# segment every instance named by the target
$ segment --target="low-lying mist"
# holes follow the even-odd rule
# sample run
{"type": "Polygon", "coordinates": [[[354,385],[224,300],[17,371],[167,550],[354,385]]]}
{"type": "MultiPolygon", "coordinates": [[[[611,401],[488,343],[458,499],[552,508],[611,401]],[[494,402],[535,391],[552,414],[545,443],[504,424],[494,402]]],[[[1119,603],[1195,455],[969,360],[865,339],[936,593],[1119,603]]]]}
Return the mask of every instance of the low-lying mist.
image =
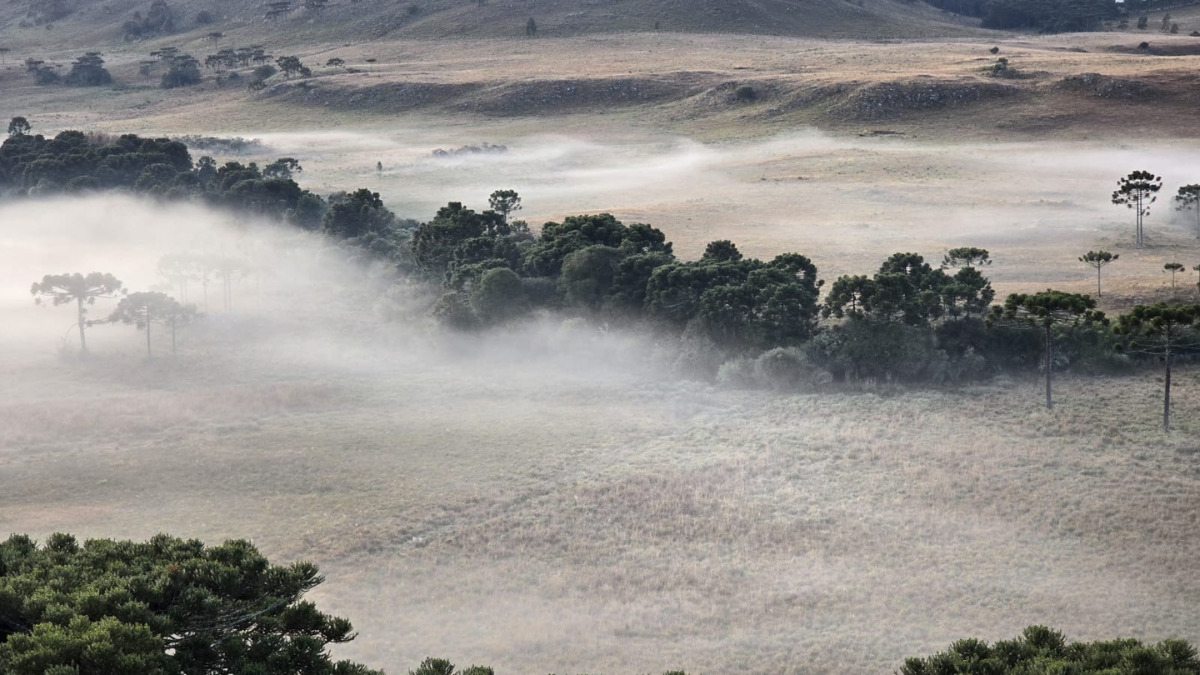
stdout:
{"type": "Polygon", "coordinates": [[[647,222],[665,231],[683,258],[697,258],[708,241],[730,238],[748,255],[767,259],[782,251],[797,251],[812,258],[825,278],[869,272],[892,252],[913,250],[935,260],[948,248],[967,245],[988,247],[996,261],[989,275],[1001,290],[1039,290],[1051,282],[1087,288],[1088,267],[1072,264],[1080,254],[1096,247],[1126,250],[1125,264],[1110,269],[1114,280],[1137,285],[1143,280],[1161,282],[1159,252],[1132,250],[1133,213],[1109,203],[1119,178],[1138,168],[1163,175],[1166,185],[1146,222],[1152,247],[1190,245],[1195,239],[1195,221],[1175,211],[1170,197],[1178,186],[1200,181],[1195,144],[1188,142],[1146,142],[939,144],[886,136],[846,139],[805,131],[762,140],[704,144],[684,138],[642,136],[599,140],[555,135],[464,139],[462,129],[407,129],[395,131],[266,134],[262,137],[277,156],[296,155],[307,168],[300,181],[322,192],[365,184],[378,192],[399,216],[424,220],[451,200],[482,210],[491,191],[510,187],[523,195],[524,209],[515,215],[535,226],[581,212],[611,212],[624,222],[647,222]],[[502,142],[507,152],[434,157],[433,150],[502,142]]]}
{"type": "MultiPolygon", "coordinates": [[[[926,653],[967,635],[995,641],[1042,622],[1078,638],[1198,638],[1195,515],[1200,509],[1195,444],[1129,420],[1154,420],[1160,385],[1150,377],[1061,379],[1056,411],[1041,409],[1034,384],[1005,378],[955,389],[811,394],[726,391],[662,373],[662,345],[653,335],[549,315],[468,336],[444,332],[424,317],[430,290],[315,234],[197,206],[111,195],[4,202],[0,215],[0,531],[143,539],[160,531],[212,541],[249,538],[275,561],[312,559],[329,579],[314,594],[320,608],[351,619],[361,635],[338,654],[401,674],[429,655],[495,666],[498,672],[891,672],[905,656],[926,653]],[[227,308],[222,279],[186,288],[202,318],[179,329],[177,358],[157,325],[152,361],[135,326],[99,324],[88,329],[91,358],[79,360],[73,307],[35,306],[28,287],[47,273],[110,271],[131,291],[160,289],[182,299],[183,290],[158,273],[163,257],[182,253],[240,261],[227,308]]],[[[750,256],[797,251],[811,257],[825,277],[872,272],[890,252],[913,249],[936,261],[949,246],[986,246],[998,262],[985,273],[1008,287],[1091,286],[1091,269],[1073,262],[1085,250],[1109,245],[1122,254],[1113,289],[1161,284],[1162,241],[1190,242],[1184,224],[1170,224],[1164,196],[1148,224],[1153,246],[1139,253],[1123,247],[1132,230],[1128,212],[1107,204],[1118,175],[1151,168],[1173,185],[1200,177],[1192,147],[1011,146],[940,147],[883,139],[841,140],[803,134],[762,142],[709,146],[676,139],[601,142],[547,137],[417,141],[419,134],[268,134],[272,155],[301,159],[300,184],[322,193],[368,185],[402,216],[425,219],[450,199],[483,209],[490,190],[514,188],[532,225],[578,212],[610,211],[626,223],[644,221],[662,228],[683,258],[696,257],[706,241],[730,237],[750,256]],[[508,152],[436,159],[431,150],[484,141],[507,144],[508,152]]],[[[1200,416],[1200,399],[1180,395],[1177,417],[1200,416]]],[[[1200,372],[1182,371],[1180,392],[1200,387],[1200,372]]],[[[116,299],[91,307],[89,320],[105,319],[116,299]]]]}

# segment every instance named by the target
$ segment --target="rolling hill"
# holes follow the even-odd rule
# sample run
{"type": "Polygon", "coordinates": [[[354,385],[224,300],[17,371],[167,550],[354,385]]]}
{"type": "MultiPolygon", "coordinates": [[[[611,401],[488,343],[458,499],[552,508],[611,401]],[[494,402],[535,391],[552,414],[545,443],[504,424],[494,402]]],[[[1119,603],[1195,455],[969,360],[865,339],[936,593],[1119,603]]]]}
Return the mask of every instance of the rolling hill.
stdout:
{"type": "MultiPolygon", "coordinates": [[[[269,20],[267,2],[235,3],[218,0],[166,0],[173,29],[149,34],[145,38],[197,39],[215,31],[237,41],[270,44],[354,43],[403,38],[432,39],[524,37],[529,18],[536,19],[538,37],[563,37],[633,31],[648,32],[730,33],[842,39],[923,39],[980,34],[967,20],[938,10],[919,0],[390,0],[331,0],[318,10],[311,0],[294,0],[292,8],[269,20]],[[203,11],[212,22],[197,19],[203,11]]],[[[65,0],[50,3],[30,2],[11,3],[0,9],[0,43],[16,50],[60,48],[68,44],[79,48],[110,49],[128,41],[122,24],[154,12],[148,0],[112,0],[105,2],[65,0]]]]}

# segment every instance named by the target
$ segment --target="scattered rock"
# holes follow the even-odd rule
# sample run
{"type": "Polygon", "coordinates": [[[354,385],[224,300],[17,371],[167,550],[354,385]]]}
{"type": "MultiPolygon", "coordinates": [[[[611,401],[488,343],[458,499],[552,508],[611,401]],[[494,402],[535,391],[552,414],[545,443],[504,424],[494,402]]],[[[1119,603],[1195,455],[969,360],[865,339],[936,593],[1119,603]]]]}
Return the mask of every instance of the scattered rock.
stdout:
{"type": "Polygon", "coordinates": [[[1060,86],[1066,89],[1090,94],[1105,99],[1140,101],[1152,100],[1163,95],[1155,86],[1140,80],[1108,76],[1095,73],[1083,73],[1083,74],[1067,76],[1060,81],[1060,86]]]}
{"type": "Polygon", "coordinates": [[[852,93],[843,103],[839,104],[840,112],[852,119],[881,119],[902,117],[905,113],[969,105],[980,102],[1017,96],[1021,90],[1015,86],[993,82],[965,80],[954,82],[889,82],[865,86],[852,93]]]}

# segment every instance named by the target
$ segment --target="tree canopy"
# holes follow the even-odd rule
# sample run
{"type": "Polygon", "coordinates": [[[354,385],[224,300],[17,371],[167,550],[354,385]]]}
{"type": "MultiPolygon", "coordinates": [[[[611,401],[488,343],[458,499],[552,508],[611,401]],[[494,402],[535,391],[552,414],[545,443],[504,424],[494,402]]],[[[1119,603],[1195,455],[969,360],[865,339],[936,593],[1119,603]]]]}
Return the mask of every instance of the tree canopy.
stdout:
{"type": "Polygon", "coordinates": [[[1128,638],[1086,643],[1068,642],[1062,633],[1043,626],[1028,626],[1016,639],[998,641],[992,644],[973,638],[957,640],[945,651],[926,657],[907,658],[899,671],[899,675],[938,675],[960,673],[1009,673],[1013,674],[1054,673],[1069,673],[1079,675],[1138,675],[1144,673],[1154,673],[1158,675],[1200,675],[1200,664],[1196,649],[1184,640],[1169,639],[1150,645],[1128,638]]]}
{"type": "Polygon", "coordinates": [[[0,545],[0,672],[13,675],[74,674],[83,675],[208,675],[212,673],[254,673],[258,675],[369,675],[378,672],[348,661],[333,661],[326,647],[355,638],[350,621],[322,613],[302,596],[324,580],[314,565],[302,562],[284,566],[272,564],[247,541],[229,541],[214,547],[161,534],[145,542],[90,539],[81,545],[69,534],[54,534],[40,547],[26,535],[14,535],[0,545]]]}

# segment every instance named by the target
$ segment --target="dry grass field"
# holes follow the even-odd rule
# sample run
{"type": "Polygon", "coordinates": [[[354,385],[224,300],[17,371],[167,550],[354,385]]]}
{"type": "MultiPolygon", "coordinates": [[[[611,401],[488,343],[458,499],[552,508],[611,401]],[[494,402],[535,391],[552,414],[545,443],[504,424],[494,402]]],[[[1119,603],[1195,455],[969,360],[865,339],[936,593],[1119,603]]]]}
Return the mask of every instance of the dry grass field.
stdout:
{"type": "MultiPolygon", "coordinates": [[[[1030,623],[1051,624],[1076,639],[1181,637],[1200,644],[1200,370],[1185,367],[1175,376],[1176,432],[1161,434],[1159,375],[1059,379],[1053,414],[1041,407],[1036,375],[944,390],[879,388],[783,393],[729,391],[667,375],[658,367],[664,346],[645,336],[596,331],[550,317],[519,329],[460,340],[403,317],[411,296],[378,290],[379,275],[347,268],[312,240],[245,231],[201,210],[99,198],[0,205],[0,533],[145,538],[159,531],[211,541],[248,537],[274,560],[312,559],[329,577],[314,595],[322,607],[351,618],[362,635],[339,653],[400,674],[430,654],[497,667],[498,672],[882,673],[960,637],[1008,638],[1030,623]],[[182,335],[180,358],[144,361],[140,337],[130,327],[94,327],[92,360],[74,359],[69,310],[33,307],[27,285],[44,272],[110,270],[139,290],[153,285],[157,257],[184,247],[254,256],[280,272],[260,288],[239,286],[233,312],[216,309],[182,335]]],[[[368,1],[372,21],[271,27],[240,6],[222,17],[223,47],[257,43],[304,58],[317,76],[304,82],[275,79],[259,94],[236,85],[165,91],[136,71],[148,51],[173,44],[200,56],[215,49],[199,28],[171,38],[125,44],[111,31],[136,3],[112,2],[113,17],[81,16],[35,34],[0,15],[0,39],[14,48],[0,69],[5,111],[28,116],[39,134],[74,128],[161,135],[212,134],[261,139],[261,153],[223,159],[299,158],[301,184],[320,193],[369,186],[402,216],[425,220],[451,199],[481,209],[492,189],[516,188],[531,224],[594,211],[663,228],[681,257],[696,258],[710,240],[730,238],[752,257],[795,251],[812,257],[824,278],[871,272],[893,251],[916,251],[935,261],[951,246],[988,247],[997,295],[1047,288],[1092,293],[1095,273],[1076,258],[1092,248],[1121,254],[1105,271],[1104,309],[1117,312],[1140,300],[1199,298],[1193,271],[1171,290],[1164,262],[1200,263],[1196,226],[1168,203],[1178,185],[1200,182],[1197,124],[1200,11],[1175,10],[1182,36],[1136,31],[1060,36],[989,34],[920,9],[897,15],[890,0],[866,0],[864,12],[892,17],[847,40],[822,40],[791,23],[776,36],[755,35],[751,13],[733,34],[671,32],[681,3],[642,6],[617,33],[603,32],[606,2],[575,15],[549,2],[543,38],[517,39],[455,3],[428,2],[429,13],[386,29],[402,9],[368,1]],[[35,87],[18,62],[29,54],[66,64],[85,47],[103,50],[119,85],[99,90],[35,87]],[[1137,168],[1162,173],[1167,185],[1147,222],[1148,248],[1132,248],[1133,214],[1108,202],[1119,177],[1137,168]],[[508,145],[505,154],[436,160],[431,151],[485,143],[508,145]],[[993,45],[1023,77],[987,77],[993,45]],[[386,33],[366,41],[338,33],[345,26],[386,33]],[[353,72],[322,64],[342,57],[353,72]]],[[[508,0],[489,0],[487,12],[513,10],[508,0]]],[[[743,3],[776,12],[778,2],[743,3]]]]}
{"type": "MultiPolygon", "coordinates": [[[[693,672],[890,672],[904,656],[938,648],[965,634],[1000,639],[1035,621],[1055,625],[1079,639],[1121,635],[1199,638],[1196,521],[1200,508],[1200,370],[1177,377],[1177,432],[1165,437],[1156,427],[1159,385],[1152,374],[1115,379],[1063,379],[1053,415],[1040,408],[1037,380],[1006,380],[954,390],[800,394],[739,393],[655,377],[628,352],[636,344],[545,332],[506,336],[436,354],[336,342],[318,332],[230,341],[230,325],[190,332],[180,361],[143,362],[130,328],[96,341],[103,354],[85,365],[41,358],[5,366],[0,383],[0,529],[44,535],[62,529],[88,536],[146,537],[161,530],[206,540],[248,537],[276,559],[311,558],[329,575],[317,596],[322,605],[352,618],[362,635],[344,653],[399,673],[431,653],[496,666],[503,672],[652,672],[682,666],[693,672]]],[[[268,337],[273,327],[259,323],[239,330],[268,337]]]]}

